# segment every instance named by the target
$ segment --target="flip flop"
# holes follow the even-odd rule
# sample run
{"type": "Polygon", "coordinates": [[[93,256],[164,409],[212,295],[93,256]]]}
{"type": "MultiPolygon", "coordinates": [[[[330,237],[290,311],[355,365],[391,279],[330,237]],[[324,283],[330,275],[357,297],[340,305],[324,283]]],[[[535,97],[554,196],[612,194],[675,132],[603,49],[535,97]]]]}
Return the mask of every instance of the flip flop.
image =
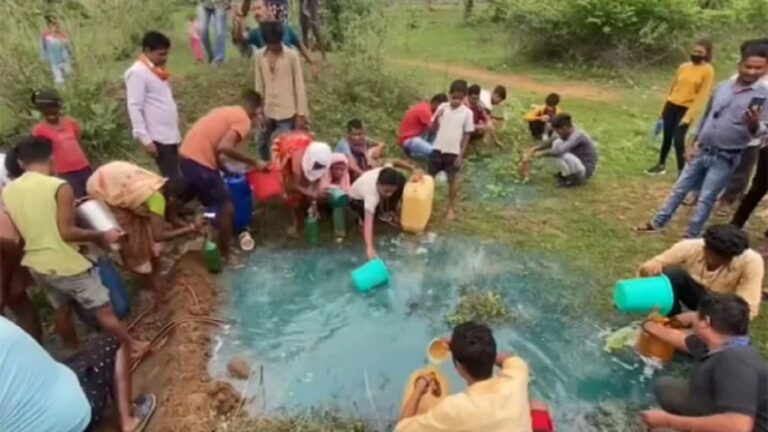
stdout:
{"type": "Polygon", "coordinates": [[[632,231],[642,234],[657,234],[661,231],[660,230],[656,228],[650,223],[646,223],[646,224],[634,227],[632,231]]]}
{"type": "Polygon", "coordinates": [[[141,419],[141,423],[139,425],[133,432],[143,432],[146,428],[154,413],[157,407],[157,399],[155,395],[150,393],[139,395],[139,397],[134,401],[134,406],[135,414],[141,419]]]}

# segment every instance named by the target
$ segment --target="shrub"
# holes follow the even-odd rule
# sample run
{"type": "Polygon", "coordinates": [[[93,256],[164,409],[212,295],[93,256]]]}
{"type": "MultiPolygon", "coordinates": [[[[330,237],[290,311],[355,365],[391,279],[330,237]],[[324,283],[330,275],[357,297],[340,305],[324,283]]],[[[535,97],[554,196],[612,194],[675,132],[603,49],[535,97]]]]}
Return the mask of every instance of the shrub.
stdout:
{"type": "Polygon", "coordinates": [[[526,0],[504,0],[506,4],[506,18],[522,51],[534,57],[555,59],[559,61],[578,60],[594,61],[611,64],[625,64],[633,62],[654,62],[665,58],[676,45],[693,37],[701,24],[701,9],[695,0],[544,0],[533,2],[526,0]]]}
{"type": "Polygon", "coordinates": [[[4,37],[0,49],[0,112],[4,113],[0,130],[5,135],[25,134],[36,119],[36,114],[32,109],[30,97],[34,89],[52,87],[52,79],[48,64],[41,59],[39,52],[39,36],[44,24],[43,15],[49,13],[58,17],[64,30],[69,34],[74,52],[74,73],[64,87],[60,89],[66,114],[78,120],[83,128],[83,147],[97,162],[111,156],[124,156],[127,151],[125,146],[131,139],[124,107],[124,93],[122,89],[122,73],[139,50],[139,42],[144,32],[152,28],[161,28],[169,22],[166,8],[162,3],[152,0],[107,0],[86,3],[70,0],[51,2],[36,0],[23,7],[7,3],[0,4],[0,14],[4,19],[4,37]]]}

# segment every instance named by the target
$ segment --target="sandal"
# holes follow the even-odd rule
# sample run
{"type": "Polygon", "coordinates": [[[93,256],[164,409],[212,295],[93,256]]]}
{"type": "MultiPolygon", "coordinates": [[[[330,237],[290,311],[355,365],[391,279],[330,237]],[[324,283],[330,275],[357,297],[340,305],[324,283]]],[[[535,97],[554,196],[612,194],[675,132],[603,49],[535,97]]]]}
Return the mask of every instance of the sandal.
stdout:
{"type": "Polygon", "coordinates": [[[154,413],[157,407],[157,399],[155,395],[150,393],[139,395],[139,397],[134,401],[134,406],[135,415],[141,419],[141,423],[139,425],[133,432],[143,432],[146,428],[154,413]]]}
{"type": "Polygon", "coordinates": [[[633,231],[643,234],[656,234],[660,232],[660,230],[655,227],[650,222],[643,225],[638,226],[633,228],[633,231]]]}

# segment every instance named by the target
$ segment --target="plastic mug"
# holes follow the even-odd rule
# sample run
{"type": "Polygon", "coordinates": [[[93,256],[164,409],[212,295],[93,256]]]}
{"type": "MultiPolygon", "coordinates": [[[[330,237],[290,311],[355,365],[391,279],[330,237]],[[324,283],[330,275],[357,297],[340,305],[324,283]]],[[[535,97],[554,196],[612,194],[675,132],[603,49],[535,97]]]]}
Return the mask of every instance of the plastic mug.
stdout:
{"type": "Polygon", "coordinates": [[[355,288],[360,292],[367,292],[379,286],[385,285],[389,282],[390,276],[389,270],[380,258],[376,258],[369,261],[365,264],[352,271],[351,275],[355,288]]]}
{"type": "Polygon", "coordinates": [[[239,243],[241,250],[246,251],[252,251],[255,247],[255,242],[249,232],[245,231],[239,235],[239,243]]]}
{"type": "Polygon", "coordinates": [[[444,341],[445,340],[437,338],[431,341],[427,348],[427,357],[430,363],[435,365],[439,365],[445,362],[449,358],[451,354],[450,349],[444,341]]]}

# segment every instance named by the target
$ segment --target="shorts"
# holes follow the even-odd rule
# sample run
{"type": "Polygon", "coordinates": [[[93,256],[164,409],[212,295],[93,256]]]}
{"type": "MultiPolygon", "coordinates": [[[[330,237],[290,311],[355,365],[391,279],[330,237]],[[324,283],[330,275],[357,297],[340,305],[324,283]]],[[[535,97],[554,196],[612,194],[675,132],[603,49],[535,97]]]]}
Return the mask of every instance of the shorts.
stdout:
{"type": "Polygon", "coordinates": [[[97,424],[101,420],[105,407],[110,399],[113,392],[115,372],[115,366],[117,353],[120,347],[120,342],[114,336],[106,335],[98,335],[82,349],[64,362],[75,374],[92,410],[90,427],[97,424]]]}
{"type": "Polygon", "coordinates": [[[86,310],[91,310],[109,304],[110,302],[109,292],[102,282],[96,267],[92,267],[83,273],[71,276],[54,276],[41,274],[31,271],[32,276],[37,285],[45,290],[49,301],[51,305],[54,309],[58,309],[74,300],[86,310]]]}
{"type": "Polygon", "coordinates": [[[202,205],[208,208],[220,209],[225,204],[231,201],[229,191],[218,171],[202,165],[192,160],[181,157],[180,162],[180,166],[182,174],[191,184],[191,188],[196,198],[200,201],[202,205]]]}
{"type": "Polygon", "coordinates": [[[532,430],[534,432],[554,432],[554,425],[550,415],[548,411],[536,410],[531,410],[532,430]]]}
{"type": "Polygon", "coordinates": [[[64,173],[60,173],[59,177],[67,182],[72,188],[74,192],[75,199],[83,198],[89,194],[87,194],[86,185],[93,172],[90,166],[76,171],[64,173]]]}
{"type": "Polygon", "coordinates": [[[449,178],[453,177],[458,173],[459,169],[455,164],[458,157],[458,154],[443,153],[438,150],[434,150],[430,155],[429,160],[428,172],[430,176],[434,176],[441,172],[445,172],[449,178]]]}

